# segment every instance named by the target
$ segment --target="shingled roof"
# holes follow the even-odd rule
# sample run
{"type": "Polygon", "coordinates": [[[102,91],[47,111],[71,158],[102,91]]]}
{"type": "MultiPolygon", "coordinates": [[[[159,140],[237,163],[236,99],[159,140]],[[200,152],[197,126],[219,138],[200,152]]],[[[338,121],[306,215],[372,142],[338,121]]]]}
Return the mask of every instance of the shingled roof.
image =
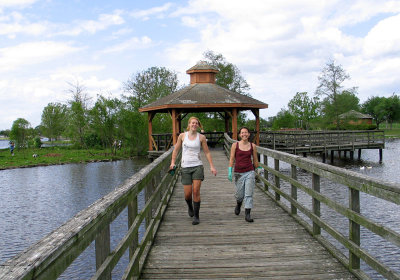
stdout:
{"type": "Polygon", "coordinates": [[[182,111],[199,111],[206,112],[219,111],[224,108],[236,108],[239,110],[247,110],[257,108],[259,109],[268,108],[267,104],[250,97],[231,91],[215,84],[215,75],[218,71],[216,68],[202,61],[189,69],[187,73],[191,75],[191,84],[171,94],[140,108],[140,112],[156,111],[159,112],[166,112],[170,109],[179,109],[182,111]]]}

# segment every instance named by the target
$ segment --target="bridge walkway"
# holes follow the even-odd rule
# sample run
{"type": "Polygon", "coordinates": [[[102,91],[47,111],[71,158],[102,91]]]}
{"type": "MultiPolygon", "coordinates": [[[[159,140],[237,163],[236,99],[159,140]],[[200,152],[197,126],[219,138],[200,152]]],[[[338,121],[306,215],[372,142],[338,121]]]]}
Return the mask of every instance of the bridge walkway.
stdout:
{"type": "Polygon", "coordinates": [[[205,180],[202,185],[201,194],[200,225],[193,226],[187,212],[187,207],[184,200],[182,184],[178,181],[167,209],[142,272],[141,279],[357,279],[302,227],[260,190],[256,187],[254,197],[254,208],[251,212],[255,223],[247,223],[244,219],[244,209],[238,217],[233,212],[235,204],[234,193],[234,184],[227,180],[227,172],[228,160],[223,150],[212,150],[213,161],[219,173],[215,178],[209,171],[209,164],[203,155],[202,159],[205,167],[205,180]]]}

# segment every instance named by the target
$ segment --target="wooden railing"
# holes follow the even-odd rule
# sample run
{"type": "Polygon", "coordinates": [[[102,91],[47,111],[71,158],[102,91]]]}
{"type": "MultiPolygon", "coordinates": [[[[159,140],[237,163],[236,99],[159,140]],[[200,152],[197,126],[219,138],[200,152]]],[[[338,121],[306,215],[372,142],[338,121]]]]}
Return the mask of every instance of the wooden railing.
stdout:
{"type": "MultiPolygon", "coordinates": [[[[400,184],[391,183],[376,179],[354,172],[294,155],[266,148],[256,147],[260,158],[261,165],[264,170],[263,175],[257,175],[259,182],[259,187],[280,206],[302,225],[344,265],[361,280],[370,278],[360,269],[360,260],[362,260],[375,271],[387,279],[400,279],[400,274],[388,267],[360,246],[362,237],[360,227],[364,227],[371,234],[380,236],[396,247],[400,247],[400,233],[393,230],[361,214],[362,206],[360,202],[360,192],[382,199],[387,203],[393,203],[400,206],[400,184]],[[321,177],[325,181],[329,181],[340,184],[347,188],[349,194],[348,207],[323,194],[324,186],[321,182],[321,177]],[[349,223],[347,237],[321,216],[321,204],[333,210],[335,215],[346,218],[349,223]],[[311,175],[311,187],[297,179],[297,170],[303,170],[311,175]],[[343,245],[348,251],[349,257],[326,238],[321,235],[321,230],[343,245]],[[302,191],[310,200],[311,209],[298,200],[298,190],[302,191]],[[280,170],[281,163],[288,163],[291,167],[290,175],[280,170]],[[268,166],[268,157],[273,163],[273,167],[268,166]],[[310,223],[306,221],[303,217],[309,217],[310,223]],[[282,189],[284,183],[288,186],[282,189]],[[281,199],[286,199],[286,205],[281,199]],[[301,212],[300,216],[297,211],[301,212]]],[[[225,133],[225,148],[228,156],[230,147],[234,141],[225,133]]],[[[337,189],[338,192],[347,190],[337,189]]]]}
{"type": "Polygon", "coordinates": [[[353,150],[357,148],[384,148],[385,140],[384,131],[380,130],[369,130],[365,131],[264,131],[260,132],[260,146],[293,153],[321,150],[336,149],[344,149],[353,150]]]}
{"type": "Polygon", "coordinates": [[[24,252],[6,262],[0,266],[0,279],[56,279],[91,243],[95,241],[96,261],[96,272],[91,279],[111,279],[111,272],[125,253],[129,248],[129,262],[122,279],[137,279],[140,274],[143,264],[169,200],[178,177],[178,171],[173,177],[167,173],[171,159],[172,149],[171,149],[142,169],[109,194],[100,199],[78,214],[70,220],[24,252]],[[110,224],[124,209],[128,209],[128,222],[129,228],[126,234],[119,242],[113,251],[110,250],[110,224]],[[145,196],[144,206],[140,211],[138,205],[138,195],[144,190],[145,196]],[[139,227],[145,220],[145,231],[139,243],[139,227]]]}

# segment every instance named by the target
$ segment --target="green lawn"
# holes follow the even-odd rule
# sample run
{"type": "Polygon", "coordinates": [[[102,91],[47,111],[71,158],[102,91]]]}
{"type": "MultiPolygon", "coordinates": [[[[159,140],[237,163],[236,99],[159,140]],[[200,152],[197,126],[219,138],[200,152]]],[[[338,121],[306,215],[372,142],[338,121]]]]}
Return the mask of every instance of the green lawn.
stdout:
{"type": "Polygon", "coordinates": [[[391,130],[389,123],[387,129],[385,124],[380,124],[380,129],[385,131],[385,136],[390,138],[393,137],[400,138],[400,123],[393,123],[392,128],[391,130]]]}
{"type": "Polygon", "coordinates": [[[20,167],[41,166],[59,164],[72,163],[119,160],[129,158],[129,155],[122,150],[118,150],[116,156],[112,155],[110,150],[80,149],[73,149],[66,147],[52,147],[48,148],[38,148],[14,150],[14,156],[10,155],[10,149],[0,150],[0,169],[6,169],[20,167]],[[33,157],[34,153],[38,155],[37,157],[33,157]]]}

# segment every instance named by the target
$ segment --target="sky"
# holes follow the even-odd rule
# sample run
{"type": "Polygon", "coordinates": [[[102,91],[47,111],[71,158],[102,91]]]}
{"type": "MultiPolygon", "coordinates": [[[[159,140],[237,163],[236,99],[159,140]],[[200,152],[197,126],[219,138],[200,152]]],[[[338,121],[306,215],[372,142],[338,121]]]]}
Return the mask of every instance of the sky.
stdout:
{"type": "Polygon", "coordinates": [[[332,0],[328,1],[314,0],[190,0],[166,1],[148,0],[144,1],[112,0],[0,0],[0,130],[11,128],[14,121],[19,118],[25,118],[34,127],[40,124],[42,111],[50,103],[65,103],[72,98],[71,85],[82,84],[93,101],[100,94],[109,97],[122,97],[124,83],[133,75],[154,66],[167,68],[177,73],[181,85],[189,84],[188,69],[204,58],[204,52],[209,51],[223,55],[227,61],[237,66],[250,86],[250,94],[255,98],[268,104],[270,108],[260,110],[260,116],[266,119],[277,114],[297,92],[307,92],[313,97],[318,84],[318,77],[327,63],[333,61],[350,75],[350,79],[343,84],[345,88],[358,87],[358,97],[362,103],[372,96],[389,96],[400,93],[400,0],[332,0]]]}

